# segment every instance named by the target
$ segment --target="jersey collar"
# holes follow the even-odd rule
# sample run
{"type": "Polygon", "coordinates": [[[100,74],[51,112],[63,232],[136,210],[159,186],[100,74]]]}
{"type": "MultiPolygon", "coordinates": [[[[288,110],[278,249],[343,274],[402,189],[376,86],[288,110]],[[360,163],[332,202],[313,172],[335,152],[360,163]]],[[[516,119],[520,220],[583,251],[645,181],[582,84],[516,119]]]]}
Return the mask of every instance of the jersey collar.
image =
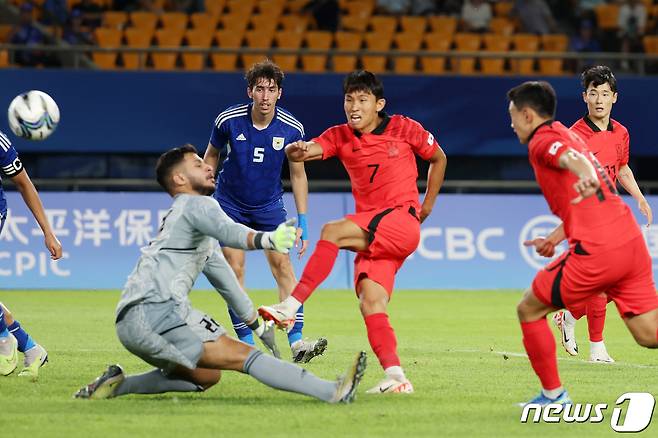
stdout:
{"type": "MultiPolygon", "coordinates": [[[[370,134],[377,135],[382,135],[390,121],[390,117],[383,111],[381,111],[377,114],[383,119],[381,123],[372,131],[371,130],[370,134]]],[[[359,138],[360,138],[363,134],[356,130],[353,130],[354,135],[359,138]]]]}
{"type": "Polygon", "coordinates": [[[554,121],[553,119],[549,119],[538,126],[534,129],[528,138],[527,143],[529,144],[531,140],[535,134],[540,128],[544,126],[549,126],[549,128],[554,121]]]}
{"type": "MultiPolygon", "coordinates": [[[[591,120],[588,115],[585,115],[582,119],[593,132],[602,132],[600,128],[593,122],[591,120]]],[[[613,125],[612,118],[610,118],[609,121],[606,131],[612,132],[614,127],[613,125]]]]}

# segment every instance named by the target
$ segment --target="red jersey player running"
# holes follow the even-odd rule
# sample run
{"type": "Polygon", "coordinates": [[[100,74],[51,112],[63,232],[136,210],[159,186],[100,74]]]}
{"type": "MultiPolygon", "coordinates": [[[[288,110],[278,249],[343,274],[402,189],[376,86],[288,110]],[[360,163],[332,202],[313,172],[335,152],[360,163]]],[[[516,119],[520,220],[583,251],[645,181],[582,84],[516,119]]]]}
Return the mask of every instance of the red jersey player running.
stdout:
{"type": "MultiPolygon", "coordinates": [[[[629,135],[627,129],[619,122],[611,118],[611,110],[618,97],[616,79],[608,66],[595,66],[585,71],[581,76],[583,89],[583,100],[587,104],[588,114],[574,124],[570,129],[586,141],[588,149],[594,154],[614,184],[618,181],[638,203],[639,210],[647,217],[648,225],[653,221],[651,208],[637,185],[632,171],[628,165],[629,157],[629,135]]],[[[560,328],[562,345],[569,354],[574,356],[578,354],[578,348],[575,336],[575,323],[586,313],[588,322],[590,345],[590,362],[614,362],[608,353],[603,340],[603,333],[608,299],[605,294],[599,294],[591,299],[584,307],[573,311],[556,312],[552,320],[560,328]]],[[[536,245],[538,253],[549,257],[553,256],[555,246],[565,239],[563,226],[559,227],[545,239],[539,238],[527,243],[536,245]]]]}
{"type": "Polygon", "coordinates": [[[527,82],[508,91],[509,111],[513,128],[521,143],[528,143],[529,159],[539,184],[552,212],[562,219],[565,236],[570,242],[569,250],[538,273],[517,308],[523,335],[523,342],[532,366],[542,385],[542,392],[529,403],[545,404],[570,404],[571,400],[562,386],[558,373],[555,340],[546,321],[546,314],[562,308],[580,309],[593,297],[604,291],[615,303],[621,316],[638,344],[651,348],[658,348],[658,300],[652,274],[651,259],[639,227],[629,208],[617,194],[612,181],[581,138],[553,119],[556,107],[556,97],[553,88],[547,82],[527,82]]]}
{"type": "Polygon", "coordinates": [[[352,191],[356,205],[356,213],[324,225],[319,240],[298,284],[289,298],[271,307],[263,306],[258,310],[264,318],[274,320],[279,326],[285,326],[294,321],[295,312],[330,273],[340,248],[356,252],[354,281],[370,344],[387,376],[368,393],[413,393],[413,387],[402,370],[397,352],[397,341],[386,312],[393,289],[395,275],[405,260],[418,246],[420,235],[420,224],[431,212],[444,178],[446,156],[431,134],[415,121],[400,115],[387,116],[383,111],[385,102],[382,84],[374,74],[366,71],[355,71],[344,79],[344,109],[348,123],[332,127],[310,142],[300,141],[287,145],[286,151],[289,161],[304,161],[326,159],[336,156],[346,168],[352,184],[352,191]],[[418,175],[414,153],[430,162],[426,193],[421,207],[416,182],[418,175]]]}

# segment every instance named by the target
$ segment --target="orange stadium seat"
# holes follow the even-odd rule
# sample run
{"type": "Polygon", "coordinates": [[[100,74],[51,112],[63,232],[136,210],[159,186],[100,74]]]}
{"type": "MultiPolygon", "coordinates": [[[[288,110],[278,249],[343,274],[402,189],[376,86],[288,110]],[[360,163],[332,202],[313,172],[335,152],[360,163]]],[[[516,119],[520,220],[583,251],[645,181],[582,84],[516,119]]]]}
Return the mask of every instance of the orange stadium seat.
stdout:
{"type": "Polygon", "coordinates": [[[187,28],[188,22],[188,14],[180,12],[166,12],[160,15],[160,22],[162,23],[162,27],[166,29],[178,29],[183,31],[187,28]]]}
{"type": "Polygon", "coordinates": [[[369,27],[373,33],[381,34],[391,36],[395,33],[398,24],[397,22],[397,18],[390,16],[375,15],[370,17],[369,23],[369,27]]]}
{"type": "MultiPolygon", "coordinates": [[[[484,49],[487,52],[508,52],[511,41],[511,38],[501,35],[491,34],[487,34],[483,37],[485,46],[484,49]]],[[[480,61],[482,74],[491,75],[501,75],[505,73],[505,58],[482,58],[480,61]]]]}
{"type": "Polygon", "coordinates": [[[205,12],[218,18],[221,14],[225,6],[225,0],[205,0],[205,12]]]}
{"type": "Polygon", "coordinates": [[[309,20],[308,16],[301,16],[290,14],[292,15],[282,15],[279,19],[279,24],[282,30],[298,32],[303,34],[307,30],[309,20]]]}
{"type": "MultiPolygon", "coordinates": [[[[327,50],[331,47],[333,35],[329,32],[321,31],[310,31],[306,33],[305,39],[308,49],[314,49],[327,50]]],[[[302,62],[303,70],[307,72],[322,72],[326,71],[327,55],[302,55],[302,62]]]]}
{"type": "Polygon", "coordinates": [[[288,0],[285,5],[285,10],[286,10],[290,13],[291,13],[295,14],[300,12],[309,2],[309,0],[288,0]]]}
{"type": "Polygon", "coordinates": [[[356,1],[345,2],[341,7],[344,12],[344,16],[360,17],[366,20],[372,15],[374,8],[374,3],[369,1],[360,1],[356,0],[356,1]]]}
{"type": "Polygon", "coordinates": [[[512,35],[514,32],[514,28],[515,26],[513,21],[507,18],[503,17],[493,17],[490,22],[490,31],[493,33],[503,35],[512,35]]]}
{"type": "MultiPolygon", "coordinates": [[[[107,48],[118,48],[122,46],[122,36],[123,34],[121,30],[112,28],[96,28],[94,31],[94,35],[96,42],[100,47],[107,48]]],[[[106,69],[112,69],[116,68],[116,62],[118,55],[116,52],[92,52],[92,58],[94,62],[99,68],[106,69]]]]}
{"type": "Polygon", "coordinates": [[[602,4],[595,7],[595,12],[597,20],[598,27],[603,30],[616,30],[618,26],[619,5],[615,4],[602,4]]]}
{"type": "Polygon", "coordinates": [[[228,9],[230,14],[236,14],[243,15],[247,16],[247,17],[251,15],[255,6],[255,0],[228,0],[226,6],[228,9]]]}
{"type": "Polygon", "coordinates": [[[249,22],[249,15],[230,14],[226,14],[220,17],[220,21],[222,25],[222,29],[227,30],[234,32],[240,36],[243,36],[249,22]]]}
{"type": "MultiPolygon", "coordinates": [[[[452,43],[451,37],[446,37],[446,34],[442,33],[429,33],[424,35],[424,41],[426,48],[426,50],[431,51],[445,52],[449,51],[452,43]]],[[[427,74],[443,74],[446,70],[446,57],[444,56],[435,57],[431,56],[421,56],[420,60],[422,71],[427,74]]]]}
{"type": "MultiPolygon", "coordinates": [[[[419,51],[422,43],[422,39],[423,35],[414,31],[412,32],[399,32],[394,37],[394,41],[398,49],[402,51],[419,51]]],[[[396,73],[403,74],[415,73],[416,69],[417,56],[414,55],[410,56],[397,56],[392,58],[393,65],[393,69],[396,73]]]]}
{"type": "Polygon", "coordinates": [[[567,50],[569,41],[568,36],[563,34],[549,34],[541,36],[542,50],[549,52],[564,52],[567,50]]]}
{"type": "MultiPolygon", "coordinates": [[[[513,47],[514,45],[513,51],[520,52],[528,52],[533,53],[538,51],[540,41],[538,35],[519,33],[512,36],[513,47]]],[[[511,64],[513,73],[523,75],[530,75],[535,74],[534,65],[536,60],[532,59],[512,59],[511,64]]]]}
{"type": "Polygon", "coordinates": [[[401,16],[400,19],[400,26],[403,32],[408,33],[406,34],[415,33],[420,35],[424,34],[427,26],[427,21],[426,17],[418,16],[401,16]]]}
{"type": "Polygon", "coordinates": [[[649,54],[658,54],[658,35],[648,35],[644,37],[643,36],[643,41],[644,51],[649,54]]]}
{"type": "MultiPolygon", "coordinates": [[[[183,31],[179,29],[163,29],[165,28],[156,30],[155,37],[158,47],[165,48],[178,48],[181,46],[183,35],[183,31]]],[[[178,54],[174,52],[170,53],[165,53],[157,52],[152,54],[153,67],[157,70],[175,70],[178,54]]]]}
{"type": "Polygon", "coordinates": [[[9,66],[9,60],[8,51],[6,50],[0,50],[0,68],[4,68],[9,66]]]}
{"type": "Polygon", "coordinates": [[[458,21],[456,17],[450,16],[440,16],[430,16],[428,19],[430,29],[432,33],[440,33],[445,34],[452,35],[456,32],[458,21]]]}
{"type": "Polygon", "coordinates": [[[251,16],[250,22],[253,29],[268,35],[272,37],[278,25],[278,19],[267,14],[260,14],[251,16]]]}
{"type": "MultiPolygon", "coordinates": [[[[234,49],[239,49],[242,44],[242,34],[238,34],[230,30],[220,30],[215,32],[215,38],[218,44],[219,48],[234,49]]],[[[215,53],[211,54],[212,63],[215,70],[226,71],[230,71],[235,70],[238,54],[237,56],[237,51],[233,53],[215,53]]]]}
{"type": "Polygon", "coordinates": [[[539,59],[539,70],[540,74],[548,76],[555,76],[564,75],[563,64],[563,59],[539,59]]]}
{"type": "Polygon", "coordinates": [[[194,29],[204,30],[212,34],[216,29],[219,21],[219,17],[209,13],[194,13],[190,15],[190,21],[194,29]]]}
{"type": "Polygon", "coordinates": [[[260,15],[266,15],[270,17],[275,21],[282,15],[285,4],[285,0],[261,0],[257,2],[256,7],[260,15]]]}
{"type": "MultiPolygon", "coordinates": [[[[340,31],[335,33],[334,37],[337,49],[344,50],[358,51],[361,47],[363,40],[362,34],[355,32],[348,32],[340,31]]],[[[347,73],[356,69],[357,59],[357,55],[334,55],[332,60],[333,62],[333,71],[343,73],[347,73]]]]}
{"type": "Polygon", "coordinates": [[[271,49],[272,43],[273,35],[264,33],[258,30],[251,30],[246,32],[245,37],[248,48],[255,49],[264,49],[262,53],[246,53],[242,54],[242,58],[244,67],[248,68],[252,65],[267,58],[267,49],[271,49]]]}
{"type": "MultiPolygon", "coordinates": [[[[135,48],[146,48],[150,47],[153,34],[153,30],[146,28],[133,27],[125,29],[124,33],[128,47],[135,48]]],[[[136,69],[145,68],[147,62],[148,54],[145,52],[141,53],[122,53],[124,69],[136,69]]]]}
{"type": "Polygon", "coordinates": [[[8,40],[12,30],[12,25],[7,25],[4,24],[0,25],[0,43],[8,42],[8,40]]]}
{"type": "MultiPolygon", "coordinates": [[[[284,31],[275,32],[274,39],[278,48],[296,50],[300,48],[302,43],[303,37],[302,33],[294,31],[284,31]]],[[[298,55],[294,54],[273,54],[273,61],[279,65],[282,70],[287,71],[292,71],[297,70],[298,55]]]]}
{"type": "Polygon", "coordinates": [[[368,18],[364,18],[357,16],[349,15],[351,16],[345,16],[340,18],[340,28],[346,31],[364,32],[368,26],[368,18]]]}
{"type": "Polygon", "coordinates": [[[493,3],[494,15],[497,17],[509,17],[513,6],[513,2],[509,1],[497,1],[493,3]]]}
{"type": "MultiPolygon", "coordinates": [[[[481,41],[481,37],[479,34],[471,33],[458,33],[454,35],[455,46],[456,44],[455,50],[458,52],[471,52],[480,50],[481,41]]],[[[472,57],[466,57],[462,58],[457,58],[453,59],[453,71],[462,74],[471,74],[475,73],[475,64],[476,58],[472,57]]]]}
{"type": "Polygon", "coordinates": [[[128,21],[128,15],[126,12],[118,11],[105,11],[102,15],[102,23],[103,27],[106,27],[118,29],[123,29],[126,25],[128,21]]]}
{"type": "MultiPolygon", "coordinates": [[[[374,51],[385,52],[390,50],[393,37],[392,34],[373,32],[369,32],[364,35],[365,44],[369,51],[374,51]]],[[[387,57],[384,55],[363,55],[361,59],[364,69],[376,73],[386,72],[387,67],[387,57]]]]}
{"type": "MultiPolygon", "coordinates": [[[[209,48],[211,45],[213,34],[203,29],[188,29],[185,34],[185,39],[187,42],[187,47],[194,48],[209,48]]],[[[206,63],[206,55],[198,53],[183,53],[182,56],[183,66],[185,70],[203,70],[206,63]]]]}
{"type": "Polygon", "coordinates": [[[158,17],[155,13],[151,12],[143,11],[138,11],[130,13],[130,19],[132,26],[153,32],[155,29],[158,21],[158,17]]]}

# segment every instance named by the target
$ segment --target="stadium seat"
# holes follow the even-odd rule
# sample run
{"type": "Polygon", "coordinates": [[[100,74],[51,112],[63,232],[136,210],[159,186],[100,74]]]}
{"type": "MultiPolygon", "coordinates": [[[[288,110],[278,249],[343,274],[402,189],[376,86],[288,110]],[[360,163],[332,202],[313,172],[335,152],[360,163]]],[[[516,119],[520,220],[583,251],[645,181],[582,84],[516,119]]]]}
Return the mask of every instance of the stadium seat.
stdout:
{"type": "Polygon", "coordinates": [[[243,15],[249,17],[252,13],[255,6],[255,0],[227,0],[226,6],[230,14],[236,14],[243,15]]]}
{"type": "MultiPolygon", "coordinates": [[[[414,31],[412,32],[400,32],[394,35],[394,41],[398,49],[402,51],[419,51],[422,43],[422,39],[423,35],[414,31]]],[[[393,65],[393,69],[396,73],[405,74],[416,73],[416,68],[417,58],[414,54],[413,56],[397,56],[392,58],[393,65]]]]}
{"type": "Polygon", "coordinates": [[[162,27],[166,29],[178,29],[183,31],[187,28],[188,22],[188,14],[180,12],[166,12],[160,15],[160,22],[162,23],[162,27]]]}
{"type": "MultiPolygon", "coordinates": [[[[211,45],[213,34],[203,29],[188,29],[185,34],[185,39],[187,43],[187,47],[194,48],[209,48],[211,45]]],[[[185,70],[203,70],[205,67],[206,55],[199,53],[183,53],[182,56],[183,66],[185,70]]]]}
{"type": "Polygon", "coordinates": [[[141,11],[137,11],[130,14],[130,19],[132,26],[153,32],[155,30],[158,20],[158,18],[156,14],[152,12],[141,11]]]}
{"type": "Polygon", "coordinates": [[[499,17],[509,17],[513,6],[513,2],[509,1],[497,1],[493,3],[494,16],[499,17]]]}
{"type": "Polygon", "coordinates": [[[547,76],[557,76],[564,75],[563,64],[563,59],[539,59],[539,70],[540,74],[547,76]]]}
{"type": "MultiPolygon", "coordinates": [[[[124,34],[127,42],[127,46],[133,48],[146,48],[150,47],[153,34],[153,30],[146,28],[133,27],[125,29],[124,34]]],[[[144,53],[122,53],[124,69],[138,69],[145,68],[147,61],[148,55],[145,51],[144,53]]]]}
{"type": "Polygon", "coordinates": [[[9,60],[8,51],[6,50],[0,50],[0,68],[4,68],[9,66],[9,60]]]}
{"type": "Polygon", "coordinates": [[[278,25],[278,19],[267,14],[261,14],[257,15],[253,15],[250,19],[251,27],[261,33],[266,34],[272,37],[278,25]]]}
{"type": "MultiPolygon", "coordinates": [[[[120,29],[110,28],[96,28],[94,31],[94,35],[97,45],[104,48],[118,48],[122,46],[122,42],[121,42],[123,33],[120,29]]],[[[92,61],[100,68],[105,69],[112,69],[116,68],[116,62],[118,55],[116,52],[92,52],[92,61]]]]}
{"type": "Polygon", "coordinates": [[[643,37],[643,41],[644,51],[648,54],[658,54],[658,35],[648,35],[643,37]]]}
{"type": "Polygon", "coordinates": [[[367,29],[368,23],[368,18],[363,18],[352,15],[341,17],[340,22],[340,26],[342,30],[346,31],[363,32],[367,29]]]}
{"type": "Polygon", "coordinates": [[[285,5],[285,0],[261,0],[257,2],[256,7],[260,15],[265,15],[270,17],[276,22],[278,18],[282,15],[285,5]]]}
{"type": "Polygon", "coordinates": [[[440,16],[430,16],[428,19],[430,31],[435,34],[442,33],[440,34],[454,35],[456,31],[458,22],[457,18],[452,16],[440,16]]]}
{"type": "Polygon", "coordinates": [[[356,17],[360,17],[366,20],[372,15],[374,8],[374,3],[370,1],[362,1],[357,0],[353,1],[344,2],[341,6],[341,8],[344,12],[344,16],[356,17]]]}
{"type": "MultiPolygon", "coordinates": [[[[365,45],[369,51],[388,52],[390,49],[393,37],[392,34],[373,32],[367,32],[364,36],[365,45]]],[[[376,73],[386,72],[387,67],[387,57],[384,55],[362,55],[361,60],[364,69],[376,73]]]]}
{"type": "Polygon", "coordinates": [[[126,12],[118,11],[105,11],[102,15],[102,26],[105,27],[117,29],[123,29],[126,25],[128,21],[128,15],[126,12]]]}
{"type": "Polygon", "coordinates": [[[220,21],[222,25],[222,29],[231,31],[242,37],[247,28],[249,20],[249,15],[231,14],[226,14],[220,17],[220,21]]]}
{"type": "Polygon", "coordinates": [[[264,49],[262,53],[242,53],[243,67],[248,68],[252,65],[267,58],[267,51],[271,48],[272,44],[273,35],[264,33],[258,30],[251,30],[246,32],[245,39],[248,48],[255,49],[264,49]]]}
{"type": "Polygon", "coordinates": [[[1,25],[0,26],[0,43],[8,42],[9,36],[11,33],[12,29],[12,25],[7,24],[3,24],[1,25]]]}
{"type": "MultiPolygon", "coordinates": [[[[275,32],[274,39],[278,48],[296,50],[300,48],[302,43],[303,37],[302,33],[294,31],[284,31],[275,32]]],[[[285,71],[293,71],[297,70],[298,55],[294,54],[273,54],[273,61],[280,66],[281,69],[285,71]]]]}
{"type": "MultiPolygon", "coordinates": [[[[484,50],[487,52],[508,52],[511,41],[510,38],[502,35],[490,34],[485,34],[483,38],[484,40],[484,50]]],[[[503,75],[505,72],[505,58],[483,58],[480,60],[481,68],[481,73],[489,75],[503,75]]]]}
{"type": "Polygon", "coordinates": [[[397,26],[397,18],[392,16],[375,15],[370,17],[369,23],[369,27],[372,33],[383,35],[387,35],[390,37],[396,32],[397,26]]]}
{"type": "MultiPolygon", "coordinates": [[[[167,48],[179,48],[182,42],[183,32],[181,29],[163,29],[165,28],[156,30],[155,37],[158,47],[167,48]]],[[[178,54],[174,52],[168,53],[154,52],[152,55],[153,67],[157,70],[173,70],[176,66],[176,61],[178,54]]]]}
{"type": "MultiPolygon", "coordinates": [[[[429,33],[424,35],[424,41],[427,51],[433,51],[446,52],[450,50],[452,42],[451,38],[442,33],[429,33]]],[[[422,71],[427,74],[443,74],[446,70],[446,57],[444,56],[437,57],[427,56],[421,56],[420,60],[422,71]]]]}
{"type": "Polygon", "coordinates": [[[290,14],[292,15],[282,15],[279,19],[279,24],[282,30],[288,31],[292,31],[297,32],[302,34],[307,30],[309,20],[308,16],[300,16],[290,14]]]}
{"type": "Polygon", "coordinates": [[[568,36],[564,34],[547,34],[541,36],[542,50],[549,52],[564,52],[567,50],[569,41],[568,36]]]}
{"type": "Polygon", "coordinates": [[[491,19],[489,28],[492,33],[503,35],[513,35],[515,26],[513,21],[507,18],[503,17],[495,17],[491,19]]]}
{"type": "MultiPolygon", "coordinates": [[[[532,34],[519,33],[512,36],[513,47],[514,45],[513,51],[520,52],[529,52],[533,53],[538,51],[539,47],[539,36],[532,34]]],[[[534,67],[535,63],[535,59],[514,59],[511,61],[512,73],[523,75],[531,75],[535,73],[534,67]]]]}
{"type": "Polygon", "coordinates": [[[288,0],[285,5],[285,7],[284,11],[286,10],[290,13],[295,14],[299,13],[309,2],[309,0],[288,0]]]}
{"type": "MultiPolygon", "coordinates": [[[[320,31],[311,31],[306,33],[305,39],[307,47],[310,49],[315,49],[328,50],[331,46],[333,37],[330,32],[320,31]]],[[[307,72],[322,72],[326,71],[327,55],[321,55],[302,55],[302,62],[303,70],[307,72]]]]}
{"type": "MultiPolygon", "coordinates": [[[[362,34],[355,32],[338,31],[334,35],[337,50],[347,50],[358,51],[361,47],[363,39],[362,34]]],[[[356,69],[357,59],[357,55],[334,55],[332,59],[333,65],[333,71],[343,73],[347,73],[356,69]]]]}
{"type": "Polygon", "coordinates": [[[400,19],[400,26],[403,32],[408,34],[415,33],[420,35],[424,34],[427,26],[427,21],[426,17],[418,16],[401,16],[400,19]]]}
{"type": "Polygon", "coordinates": [[[603,30],[609,31],[612,30],[616,30],[618,26],[619,5],[615,4],[601,4],[596,6],[594,10],[596,15],[598,27],[603,30]]]}
{"type": "MultiPolygon", "coordinates": [[[[215,38],[220,48],[233,49],[239,49],[242,44],[242,34],[238,34],[230,30],[220,30],[215,32],[215,38]]],[[[237,51],[234,53],[215,53],[211,54],[212,63],[215,70],[224,71],[230,71],[235,70],[238,54],[237,56],[237,51]]]]}
{"type": "MultiPolygon", "coordinates": [[[[471,33],[458,33],[454,35],[455,49],[458,52],[471,52],[480,50],[481,41],[481,37],[479,34],[471,33]]],[[[471,74],[475,73],[475,64],[476,58],[472,57],[466,57],[462,58],[457,58],[453,59],[453,71],[460,74],[471,74]]]]}
{"type": "Polygon", "coordinates": [[[219,21],[219,17],[209,13],[194,13],[190,15],[190,21],[194,29],[204,30],[212,34],[216,29],[219,21]]]}
{"type": "Polygon", "coordinates": [[[218,18],[221,14],[225,6],[225,0],[205,0],[205,12],[218,18]]]}

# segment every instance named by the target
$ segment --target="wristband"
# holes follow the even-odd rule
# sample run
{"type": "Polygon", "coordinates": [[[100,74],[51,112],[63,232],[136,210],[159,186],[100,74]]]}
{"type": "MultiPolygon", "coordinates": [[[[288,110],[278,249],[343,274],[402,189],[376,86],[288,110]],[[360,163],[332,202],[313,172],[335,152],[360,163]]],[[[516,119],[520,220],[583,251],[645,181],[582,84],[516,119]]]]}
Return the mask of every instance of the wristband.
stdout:
{"type": "Polygon", "coordinates": [[[302,229],[301,238],[303,240],[308,240],[308,232],[306,214],[304,213],[298,213],[298,227],[302,229]]]}

